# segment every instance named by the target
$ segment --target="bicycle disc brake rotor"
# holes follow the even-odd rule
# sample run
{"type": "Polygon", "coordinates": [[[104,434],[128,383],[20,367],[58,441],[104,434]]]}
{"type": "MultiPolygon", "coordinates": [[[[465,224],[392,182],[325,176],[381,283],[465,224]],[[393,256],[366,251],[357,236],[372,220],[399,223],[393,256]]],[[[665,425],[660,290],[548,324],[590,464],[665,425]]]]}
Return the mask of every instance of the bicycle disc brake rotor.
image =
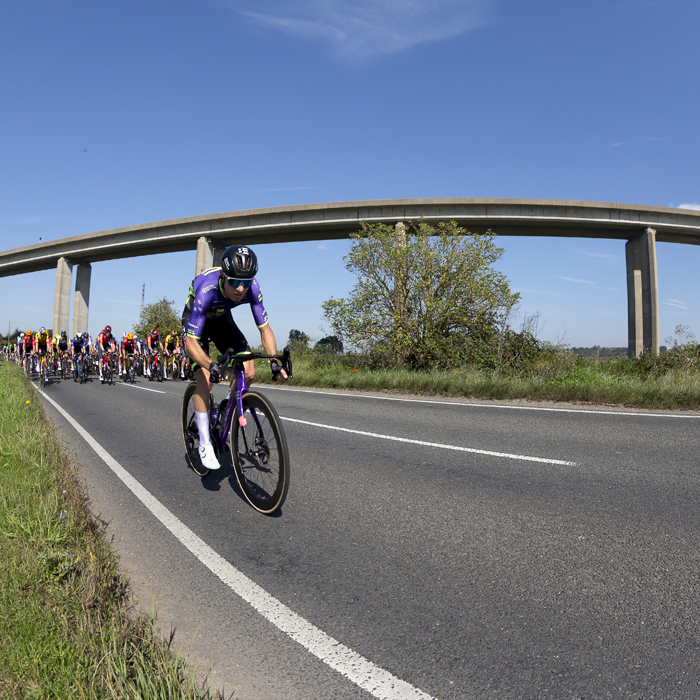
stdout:
{"type": "Polygon", "coordinates": [[[269,447],[266,440],[262,436],[258,435],[255,439],[255,447],[257,448],[251,451],[251,455],[255,457],[263,464],[268,464],[270,457],[270,452],[269,447]]]}

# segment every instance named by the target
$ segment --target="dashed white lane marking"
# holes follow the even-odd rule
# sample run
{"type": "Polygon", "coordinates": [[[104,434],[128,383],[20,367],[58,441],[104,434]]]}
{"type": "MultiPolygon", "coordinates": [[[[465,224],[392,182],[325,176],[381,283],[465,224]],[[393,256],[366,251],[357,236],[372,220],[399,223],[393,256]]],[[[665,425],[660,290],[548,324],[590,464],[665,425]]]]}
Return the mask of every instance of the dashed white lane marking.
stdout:
{"type": "Polygon", "coordinates": [[[575,462],[546,458],[491,451],[445,444],[443,443],[436,443],[369,432],[322,424],[280,416],[282,420],[322,428],[386,440],[407,443],[429,447],[498,457],[519,460],[566,466],[576,466],[575,462]]]}
{"type": "Polygon", "coordinates": [[[396,397],[325,391],[287,387],[266,384],[257,387],[263,389],[273,389],[283,391],[318,394],[323,395],[338,396],[348,398],[360,398],[389,401],[443,405],[476,408],[534,411],[569,413],[596,414],[600,415],[613,416],[654,417],[662,418],[700,419],[700,414],[657,413],[631,412],[588,409],[543,407],[537,406],[520,406],[501,404],[470,403],[454,401],[444,401],[429,399],[421,399],[396,397]]]}
{"type": "Polygon", "coordinates": [[[344,646],[280,602],[230,564],[188,528],[133,477],[71,416],[44,392],[36,390],[67,420],[98,455],[160,522],[201,562],[232,590],[270,622],[322,661],[376,698],[383,700],[435,700],[434,698],[372,663],[348,647],[344,646]]]}
{"type": "Polygon", "coordinates": [[[116,384],[119,386],[125,386],[131,388],[144,390],[149,391],[155,393],[166,394],[166,392],[145,387],[138,386],[134,384],[125,383],[121,382],[116,384]]]}

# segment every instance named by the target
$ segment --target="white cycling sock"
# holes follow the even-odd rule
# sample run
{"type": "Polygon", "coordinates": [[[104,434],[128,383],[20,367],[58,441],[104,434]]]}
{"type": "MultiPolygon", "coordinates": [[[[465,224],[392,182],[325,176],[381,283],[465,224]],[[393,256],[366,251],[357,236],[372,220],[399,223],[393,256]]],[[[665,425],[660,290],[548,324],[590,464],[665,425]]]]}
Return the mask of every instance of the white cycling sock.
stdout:
{"type": "Polygon", "coordinates": [[[205,445],[211,444],[211,440],[209,428],[209,412],[202,413],[195,411],[195,416],[198,428],[200,444],[205,445]]]}

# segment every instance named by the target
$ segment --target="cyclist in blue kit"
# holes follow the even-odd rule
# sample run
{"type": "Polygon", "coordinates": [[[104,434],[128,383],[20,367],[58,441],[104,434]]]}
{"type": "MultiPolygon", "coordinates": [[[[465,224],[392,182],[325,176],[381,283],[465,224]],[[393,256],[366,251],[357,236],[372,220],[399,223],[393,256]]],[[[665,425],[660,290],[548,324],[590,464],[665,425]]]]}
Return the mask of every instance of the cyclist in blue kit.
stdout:
{"type": "MultiPolygon", "coordinates": [[[[191,359],[197,385],[193,401],[199,436],[199,452],[203,467],[214,470],[220,468],[210,437],[209,426],[210,394],[213,384],[221,380],[223,372],[221,367],[209,358],[209,346],[210,340],[222,354],[231,346],[238,352],[248,350],[249,346],[245,337],[233,320],[231,310],[238,306],[248,304],[260,333],[262,344],[266,353],[271,355],[277,353],[275,338],[264,307],[259,282],[254,278],[258,270],[257,256],[248,246],[233,245],[227,248],[221,256],[221,266],[205,270],[192,281],[182,318],[183,327],[186,333],[185,351],[191,359]]],[[[288,376],[276,360],[270,360],[273,377],[279,382],[285,382],[288,376]]],[[[244,363],[245,379],[249,386],[255,378],[255,368],[253,360],[244,363]]]]}

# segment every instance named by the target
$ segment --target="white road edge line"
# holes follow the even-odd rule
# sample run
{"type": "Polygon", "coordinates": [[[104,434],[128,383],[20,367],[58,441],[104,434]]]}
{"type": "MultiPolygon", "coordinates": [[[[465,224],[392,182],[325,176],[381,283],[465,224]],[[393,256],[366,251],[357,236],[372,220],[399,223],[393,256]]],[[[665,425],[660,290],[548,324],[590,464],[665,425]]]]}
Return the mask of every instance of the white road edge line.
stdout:
{"type": "Polygon", "coordinates": [[[166,394],[167,392],[162,391],[134,385],[126,383],[120,382],[119,382],[115,385],[120,386],[126,386],[130,388],[139,389],[149,391],[155,393],[166,394]]]}
{"type": "Polygon", "coordinates": [[[442,401],[438,400],[405,398],[326,391],[285,387],[265,384],[255,387],[259,389],[273,389],[284,391],[306,393],[354,398],[360,398],[400,402],[421,403],[454,406],[482,408],[571,413],[594,414],[610,416],[626,416],[672,418],[689,419],[700,419],[700,415],[685,415],[674,413],[663,414],[636,412],[610,411],[587,409],[574,409],[531,406],[519,406],[500,404],[491,404],[469,403],[454,401],[442,401]]]}
{"type": "Polygon", "coordinates": [[[387,440],[407,443],[436,448],[505,458],[524,461],[528,461],[549,464],[567,466],[578,466],[575,462],[546,458],[536,457],[470,448],[398,437],[322,424],[280,416],[282,420],[301,424],[344,432],[387,440]]]}
{"type": "Polygon", "coordinates": [[[280,602],[230,564],[188,528],[133,477],[71,416],[44,392],[36,389],[75,429],[107,465],[148,509],[175,537],[189,551],[233,591],[271,623],[329,666],[379,700],[434,700],[436,699],[372,663],[348,647],[344,646],[280,602]]]}

